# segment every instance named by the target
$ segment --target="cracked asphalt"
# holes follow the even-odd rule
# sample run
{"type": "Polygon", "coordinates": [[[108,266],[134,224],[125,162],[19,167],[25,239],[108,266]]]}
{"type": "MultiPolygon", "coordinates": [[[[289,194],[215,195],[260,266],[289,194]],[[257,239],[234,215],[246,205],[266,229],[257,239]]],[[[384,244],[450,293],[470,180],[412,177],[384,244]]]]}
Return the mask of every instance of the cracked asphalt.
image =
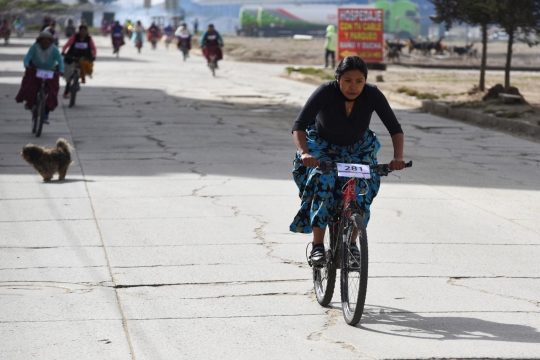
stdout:
{"type": "MultiPolygon", "coordinates": [[[[82,87],[76,107],[70,109],[63,100],[40,139],[30,134],[30,114],[13,101],[23,74],[22,59],[31,39],[26,37],[0,49],[0,309],[0,359],[310,359],[319,358],[372,359],[540,359],[540,144],[395,106],[406,135],[406,156],[415,166],[383,181],[380,193],[374,203],[368,232],[370,247],[370,274],[366,310],[360,324],[354,328],[343,323],[338,290],[329,309],[318,306],[312,291],[311,272],[305,261],[305,248],[310,236],[290,234],[287,230],[300,202],[290,173],[294,146],[289,130],[294,118],[314,87],[279,77],[284,66],[223,61],[214,80],[198,56],[183,63],[177,51],[145,47],[139,56],[129,44],[123,47],[120,60],[112,57],[107,39],[96,38],[99,53],[94,76],[82,87]],[[74,145],[74,162],[65,181],[46,183],[18,156],[22,146],[30,142],[51,146],[61,136],[74,145]]],[[[388,162],[392,153],[390,138],[375,114],[372,125],[383,143],[378,161],[388,162]]]]}

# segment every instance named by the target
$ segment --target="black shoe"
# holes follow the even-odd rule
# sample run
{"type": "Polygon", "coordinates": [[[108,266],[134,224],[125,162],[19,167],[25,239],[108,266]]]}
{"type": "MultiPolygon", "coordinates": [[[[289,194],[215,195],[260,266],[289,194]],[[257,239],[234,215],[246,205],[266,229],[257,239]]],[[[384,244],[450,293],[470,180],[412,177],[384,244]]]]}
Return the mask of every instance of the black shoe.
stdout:
{"type": "Polygon", "coordinates": [[[326,263],[325,250],[324,245],[315,245],[312,250],[309,258],[312,266],[321,265],[325,264],[326,263]]]}

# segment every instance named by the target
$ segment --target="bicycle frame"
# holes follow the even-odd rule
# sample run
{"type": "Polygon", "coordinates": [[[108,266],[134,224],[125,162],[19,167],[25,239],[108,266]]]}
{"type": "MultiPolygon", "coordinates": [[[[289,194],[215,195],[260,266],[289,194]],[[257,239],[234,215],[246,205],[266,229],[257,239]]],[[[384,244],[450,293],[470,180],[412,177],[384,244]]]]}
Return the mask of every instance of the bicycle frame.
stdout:
{"type": "Polygon", "coordinates": [[[331,248],[331,254],[328,266],[333,269],[341,269],[342,265],[340,256],[341,252],[341,244],[347,243],[347,237],[349,232],[344,230],[350,228],[349,220],[352,213],[354,212],[362,214],[362,211],[356,201],[356,178],[350,178],[343,188],[342,197],[337,216],[333,220],[330,226],[332,226],[332,230],[330,234],[331,248]]]}
{"type": "MultiPolygon", "coordinates": [[[[347,182],[342,191],[342,200],[336,210],[332,215],[333,219],[329,225],[331,247],[330,252],[330,256],[327,257],[328,261],[328,267],[331,269],[341,269],[342,265],[342,260],[339,255],[341,254],[341,245],[347,242],[347,236],[352,236],[352,232],[344,230],[350,229],[351,225],[349,222],[351,217],[354,213],[360,214],[363,218],[363,211],[356,202],[357,193],[356,192],[356,178],[352,177],[347,182]]],[[[388,164],[376,164],[374,165],[369,165],[372,172],[377,175],[382,176],[387,176],[392,171],[388,169],[388,164]]],[[[319,169],[320,173],[329,173],[336,170],[336,165],[332,161],[320,162],[319,169]]],[[[409,162],[406,167],[411,167],[413,162],[409,162]]]]}

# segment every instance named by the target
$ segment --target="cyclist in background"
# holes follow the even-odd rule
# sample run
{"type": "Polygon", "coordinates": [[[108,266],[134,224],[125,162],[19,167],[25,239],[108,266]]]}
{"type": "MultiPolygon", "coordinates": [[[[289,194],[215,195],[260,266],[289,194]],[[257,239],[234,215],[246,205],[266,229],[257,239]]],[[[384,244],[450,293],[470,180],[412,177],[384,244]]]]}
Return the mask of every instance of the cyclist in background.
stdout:
{"type": "Polygon", "coordinates": [[[46,31],[47,31],[52,34],[53,38],[53,41],[56,46],[59,46],[59,33],[56,28],[56,21],[53,20],[49,23],[51,24],[44,29],[46,31]]]}
{"type": "MultiPolygon", "coordinates": [[[[25,109],[30,110],[34,107],[36,100],[36,96],[41,85],[41,80],[36,77],[36,70],[39,69],[53,71],[57,70],[61,76],[64,71],[64,62],[58,49],[53,43],[53,37],[48,31],[42,31],[33,45],[31,45],[24,59],[24,65],[26,69],[22,82],[21,87],[15,99],[19,103],[25,101],[25,109]]],[[[47,97],[45,111],[45,123],[49,124],[49,112],[54,110],[58,104],[59,77],[57,73],[53,78],[46,82],[46,91],[49,96],[47,97]]]]}
{"type": "Polygon", "coordinates": [[[8,41],[11,33],[11,27],[7,19],[6,21],[5,19],[1,21],[0,26],[0,38],[3,38],[6,44],[7,44],[8,41]]]}
{"type": "Polygon", "coordinates": [[[120,48],[122,46],[125,44],[123,39],[124,35],[124,28],[120,25],[119,21],[115,21],[114,25],[112,25],[111,30],[111,34],[113,49],[113,54],[115,54],[120,48]]]}
{"type": "Polygon", "coordinates": [[[50,26],[53,21],[52,17],[51,17],[47,15],[42,19],[42,25],[40,31],[41,32],[47,28],[49,26],[50,26]]]}
{"type": "MultiPolygon", "coordinates": [[[[187,27],[187,23],[182,23],[178,28],[175,33],[175,36],[178,40],[177,46],[179,50],[182,50],[183,45],[187,51],[191,50],[191,41],[192,35],[190,31],[187,27]]],[[[189,53],[187,56],[189,57],[189,53]]]]}
{"type": "Polygon", "coordinates": [[[210,55],[215,55],[216,68],[218,68],[218,61],[222,59],[222,52],[221,48],[224,44],[223,40],[219,32],[216,31],[213,24],[209,24],[207,29],[201,37],[200,41],[200,45],[203,49],[203,54],[207,60],[207,63],[210,64],[210,55]]]}
{"type": "Polygon", "coordinates": [[[67,84],[62,98],[69,98],[69,81],[75,68],[75,62],[79,58],[78,63],[81,71],[80,76],[82,84],[85,84],[87,75],[91,77],[93,72],[93,62],[97,55],[97,50],[92,38],[88,33],[87,26],[83,25],[79,27],[79,32],[72,36],[64,46],[62,50],[62,54],[65,54],[65,60],[67,65],[65,75],[65,77],[67,84]]]}
{"type": "Polygon", "coordinates": [[[13,23],[13,27],[16,32],[17,32],[18,36],[22,36],[23,33],[24,35],[25,30],[24,21],[19,17],[17,17],[15,21],[13,23]]]}
{"type": "Polygon", "coordinates": [[[147,35],[148,37],[148,41],[152,42],[154,39],[156,42],[160,40],[161,35],[160,32],[161,32],[159,27],[158,27],[153,21],[151,25],[148,29],[147,35]]]}
{"type": "Polygon", "coordinates": [[[142,42],[141,43],[141,47],[144,42],[144,38],[145,30],[143,26],[142,25],[141,21],[137,21],[137,22],[133,29],[133,33],[132,38],[133,43],[137,44],[138,41],[142,42]]]}
{"type": "MultiPolygon", "coordinates": [[[[365,62],[357,56],[350,56],[342,60],[335,71],[336,80],[325,83],[315,90],[299,114],[292,128],[294,140],[297,148],[296,159],[293,171],[293,177],[298,187],[301,200],[301,206],[290,227],[290,231],[300,233],[313,233],[313,249],[311,253],[311,261],[316,265],[325,263],[324,235],[328,222],[332,219],[331,215],[339,203],[343,186],[348,181],[337,177],[337,173],[321,174],[315,169],[321,161],[344,162],[377,164],[377,151],[381,148],[377,135],[369,128],[372,112],[376,112],[391,135],[394,149],[394,157],[389,166],[390,170],[403,170],[406,165],[403,159],[404,137],[401,126],[382,92],[374,85],[366,83],[368,72],[365,62]]],[[[374,176],[365,182],[357,180],[357,203],[363,211],[366,227],[370,217],[370,206],[378,192],[380,184],[380,176],[374,176]]],[[[355,243],[351,248],[354,257],[358,257],[360,253],[355,243]]]]}
{"type": "Polygon", "coordinates": [[[75,29],[74,23],[72,18],[68,18],[66,21],[65,26],[65,35],[68,39],[75,34],[76,30],[75,29]]]}
{"type": "Polygon", "coordinates": [[[165,43],[167,48],[174,38],[174,33],[175,31],[173,27],[169,24],[167,26],[163,28],[163,37],[162,39],[165,43]]]}
{"type": "Polygon", "coordinates": [[[134,23],[129,19],[126,19],[125,24],[124,22],[124,27],[125,35],[129,38],[127,39],[131,39],[133,27],[134,27],[134,23]]]}

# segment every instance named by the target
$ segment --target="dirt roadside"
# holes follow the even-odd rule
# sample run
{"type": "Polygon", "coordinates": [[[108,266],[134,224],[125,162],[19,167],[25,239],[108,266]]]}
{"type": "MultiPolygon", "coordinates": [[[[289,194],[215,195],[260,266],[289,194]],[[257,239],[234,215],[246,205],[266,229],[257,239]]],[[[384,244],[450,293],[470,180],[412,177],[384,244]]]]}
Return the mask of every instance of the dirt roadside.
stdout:
{"type": "MultiPolygon", "coordinates": [[[[224,51],[227,58],[237,61],[277,63],[301,65],[320,66],[324,64],[324,39],[316,38],[306,41],[300,41],[289,38],[262,38],[225,35],[224,40],[225,44],[224,51]]],[[[477,55],[470,58],[463,57],[453,54],[447,54],[440,56],[425,56],[416,52],[409,53],[408,48],[403,48],[399,64],[405,65],[480,66],[480,44],[475,42],[474,46],[477,50],[477,55]]],[[[523,68],[540,68],[540,46],[530,47],[524,43],[518,42],[513,47],[514,54],[511,66],[523,68]]],[[[489,42],[487,66],[499,67],[504,66],[507,42],[489,42]]],[[[446,41],[445,44],[449,46],[464,46],[465,42],[446,41]]]]}
{"type": "MultiPolygon", "coordinates": [[[[527,103],[519,104],[503,104],[497,100],[482,101],[485,92],[470,93],[478,79],[478,73],[474,71],[445,70],[439,71],[405,68],[390,65],[387,71],[370,71],[368,81],[375,83],[383,92],[389,101],[398,103],[455,120],[461,121],[482,127],[490,128],[540,143],[540,95],[537,90],[540,77],[540,73],[516,72],[512,74],[513,81],[512,85],[517,86],[527,103]],[[383,81],[377,81],[377,77],[382,77],[383,81]],[[407,94],[417,94],[412,96],[407,94]]],[[[308,68],[289,68],[284,71],[283,76],[294,80],[306,82],[317,85],[329,80],[332,74],[331,70],[308,68]]],[[[500,82],[503,74],[499,72],[487,72],[486,81],[488,88],[500,82]]]]}
{"type": "MultiPolygon", "coordinates": [[[[426,56],[414,53],[409,54],[405,48],[398,64],[389,64],[387,71],[370,71],[368,81],[375,83],[386,95],[392,101],[457,120],[495,129],[531,140],[540,141],[540,72],[534,70],[540,67],[540,47],[530,47],[523,43],[516,43],[513,48],[514,53],[512,65],[521,68],[530,68],[532,71],[512,71],[511,76],[511,85],[518,88],[526,102],[522,104],[502,104],[498,100],[482,101],[485,92],[472,91],[479,79],[479,70],[461,70],[418,68],[414,64],[422,64],[426,66],[478,66],[481,60],[475,58],[469,59],[461,58],[456,55],[434,56],[426,56]],[[375,81],[381,75],[384,81],[375,81]]],[[[225,36],[224,55],[227,60],[272,63],[295,64],[297,68],[284,69],[284,76],[295,80],[318,84],[333,78],[333,70],[323,68],[323,39],[315,39],[308,41],[296,41],[292,39],[253,38],[225,36]]],[[[506,47],[504,41],[488,44],[488,65],[495,67],[504,66],[506,47]]],[[[488,71],[486,75],[486,89],[503,82],[504,74],[500,71],[488,71]]],[[[451,45],[465,45],[456,43],[447,43],[451,45]]]]}

